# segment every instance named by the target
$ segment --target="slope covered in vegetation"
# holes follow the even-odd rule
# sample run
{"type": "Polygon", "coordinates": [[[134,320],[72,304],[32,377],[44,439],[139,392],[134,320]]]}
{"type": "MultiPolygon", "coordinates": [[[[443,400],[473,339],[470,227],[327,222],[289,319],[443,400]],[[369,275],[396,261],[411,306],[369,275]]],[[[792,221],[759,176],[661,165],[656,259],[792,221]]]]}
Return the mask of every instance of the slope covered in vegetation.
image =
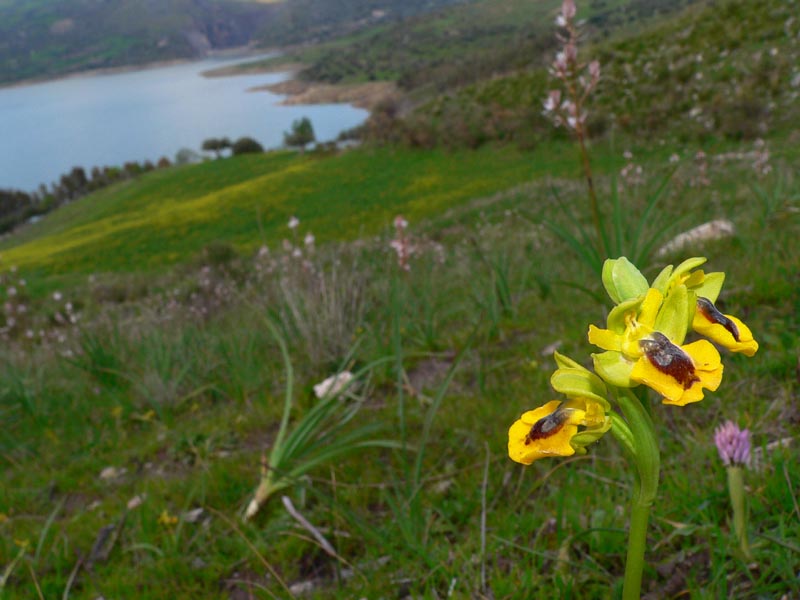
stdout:
{"type": "MultiPolygon", "coordinates": [[[[786,131],[786,125],[798,119],[800,27],[792,4],[773,0],[757,3],[735,0],[692,6],[672,19],[662,20],[616,38],[584,47],[585,56],[600,60],[603,76],[594,102],[597,107],[588,124],[595,135],[613,132],[638,135],[644,132],[654,136],[675,135],[682,139],[702,140],[723,137],[734,139],[754,139],[771,131],[786,131]]],[[[550,137],[553,129],[541,111],[541,99],[552,84],[544,67],[485,80],[442,95],[424,104],[407,117],[395,121],[396,128],[386,127],[387,116],[382,116],[374,135],[408,140],[417,144],[478,144],[495,139],[516,140],[528,145],[550,137]]]]}
{"type": "Polygon", "coordinates": [[[546,159],[533,164],[530,156],[511,149],[493,151],[450,153],[384,149],[346,152],[338,156],[320,158],[286,153],[231,158],[149,174],[139,181],[102,191],[61,209],[1,245],[5,264],[46,273],[124,271],[147,270],[181,262],[219,239],[244,251],[252,251],[261,243],[279,236],[291,214],[300,217],[321,240],[345,240],[380,232],[398,211],[417,219],[436,214],[471,198],[492,194],[529,179],[534,172],[560,172],[563,168],[546,159]]]}
{"type": "Polygon", "coordinates": [[[57,76],[92,69],[139,65],[160,61],[198,58],[210,51],[258,45],[273,48],[282,44],[304,42],[360,28],[378,21],[390,21],[451,4],[457,0],[337,0],[286,0],[282,2],[257,2],[249,0],[125,0],[110,2],[86,0],[1,0],[0,5],[0,85],[28,79],[57,76]]]}
{"type": "MultiPolygon", "coordinates": [[[[288,59],[304,61],[309,66],[299,75],[306,80],[341,83],[381,80],[396,81],[403,90],[428,93],[448,90],[494,76],[545,64],[548,50],[555,46],[552,22],[558,2],[554,0],[535,2],[524,0],[511,0],[501,3],[484,0],[477,1],[364,31],[356,35],[292,53],[288,59]]],[[[590,22],[592,37],[602,38],[632,24],[638,26],[655,16],[679,10],[690,2],[663,2],[659,0],[628,0],[610,3],[603,0],[595,0],[582,7],[581,16],[590,22]]]]}
{"type": "MultiPolygon", "coordinates": [[[[85,197],[2,240],[0,248],[0,419],[0,593],[9,598],[337,598],[618,598],[635,481],[624,446],[607,434],[580,454],[520,466],[508,459],[508,427],[523,413],[560,397],[551,387],[554,349],[590,368],[589,324],[603,328],[611,306],[598,273],[592,272],[564,239],[593,226],[584,177],[571,140],[553,139],[516,114],[518,130],[539,142],[524,152],[511,144],[450,151],[367,146],[339,153],[277,154],[233,157],[152,172],[85,197]],[[345,370],[354,376],[341,396],[323,394],[320,384],[345,370]],[[280,483],[249,520],[256,486],[265,480],[280,483]]],[[[797,503],[800,316],[800,189],[795,111],[773,109],[759,143],[705,128],[705,122],[664,104],[666,121],[589,145],[600,211],[622,243],[638,230],[653,247],[638,264],[649,283],[666,264],[706,255],[705,273],[726,272],[718,308],[745,321],[761,347],[753,358],[723,350],[720,388],[685,406],[666,406],[654,392],[646,403],[661,452],[662,475],[646,540],[643,598],[792,598],[799,594],[797,559],[800,522],[797,503]],[[743,554],[713,431],[728,419],[752,432],[752,457],[744,478],[751,557],[743,554]],[[673,235],[715,220],[727,222],[715,240],[695,234],[658,252],[673,235]]],[[[684,79],[665,66],[665,80],[700,98],[702,81],[727,98],[731,79],[697,56],[695,29],[738,30],[741,14],[751,15],[755,42],[743,32],[734,66],[761,46],[771,58],[795,54],[794,20],[767,37],[769,19],[786,15],[777,3],[759,17],[743,3],[725,3],[713,22],[701,11],[643,33],[588,50],[619,89],[604,88],[589,107],[594,124],[618,121],[628,103],[633,125],[647,114],[637,97],[658,98],[637,71],[661,73],[651,42],[674,64],[704,75],[684,79]],[[658,44],[683,44],[689,57],[658,44]]],[[[539,113],[545,75],[521,74],[465,88],[453,99],[539,113]]],[[[793,93],[790,64],[770,96],[775,103],[793,93]]]]}

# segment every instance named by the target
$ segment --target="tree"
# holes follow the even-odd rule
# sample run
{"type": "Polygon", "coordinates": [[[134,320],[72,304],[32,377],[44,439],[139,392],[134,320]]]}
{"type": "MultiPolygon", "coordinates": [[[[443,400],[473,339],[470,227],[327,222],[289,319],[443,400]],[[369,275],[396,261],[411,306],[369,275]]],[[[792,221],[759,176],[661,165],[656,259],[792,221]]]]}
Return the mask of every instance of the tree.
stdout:
{"type": "Polygon", "coordinates": [[[251,153],[260,153],[264,151],[264,149],[262,145],[254,139],[249,137],[243,137],[236,140],[231,147],[232,153],[233,155],[237,155],[251,153]]]}
{"type": "Polygon", "coordinates": [[[178,165],[190,164],[200,162],[201,158],[199,154],[192,150],[188,148],[182,148],[175,154],[175,163],[178,165]]]}
{"type": "Polygon", "coordinates": [[[222,150],[229,148],[231,148],[231,141],[226,137],[222,138],[210,138],[203,141],[202,146],[202,151],[210,151],[215,152],[216,158],[220,158],[222,150]]]}
{"type": "Polygon", "coordinates": [[[293,121],[290,132],[284,132],[284,145],[291,147],[297,147],[303,152],[306,145],[315,141],[315,134],[310,120],[306,117],[302,117],[301,119],[293,121]]]}

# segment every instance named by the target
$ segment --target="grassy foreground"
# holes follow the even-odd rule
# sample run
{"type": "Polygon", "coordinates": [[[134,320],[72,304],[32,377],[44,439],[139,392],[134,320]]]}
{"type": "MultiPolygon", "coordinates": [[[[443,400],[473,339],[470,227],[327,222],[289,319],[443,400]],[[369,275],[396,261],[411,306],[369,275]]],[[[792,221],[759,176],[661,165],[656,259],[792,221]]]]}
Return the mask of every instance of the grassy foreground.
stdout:
{"type": "MultiPolygon", "coordinates": [[[[605,309],[573,283],[599,295],[600,283],[541,223],[542,218],[560,219],[556,195],[587,217],[573,153],[488,150],[464,153],[357,151],[326,158],[278,155],[221,161],[155,174],[73,204],[3,244],[4,289],[7,302],[29,302],[30,338],[24,328],[5,335],[0,385],[0,589],[7,598],[362,598],[614,598],[623,566],[630,480],[619,447],[607,436],[585,456],[520,467],[506,458],[506,429],[520,413],[555,397],[548,385],[553,347],[573,357],[588,357],[587,326],[604,322],[605,309]],[[402,443],[404,449],[362,450],[316,468],[268,502],[253,521],[240,520],[259,478],[262,453],[274,444],[287,384],[293,383],[292,427],[317,403],[312,385],[345,368],[362,373],[352,393],[359,409],[344,431],[377,425],[372,435],[402,443]],[[409,220],[413,252],[408,273],[399,269],[389,242],[391,218],[401,211],[409,220]],[[282,493],[334,550],[328,550],[285,509],[282,493]],[[294,373],[288,377],[270,322],[286,342],[294,373]],[[285,226],[292,214],[301,219],[297,230],[285,226]],[[211,243],[229,240],[239,254],[211,243]],[[317,236],[314,246],[301,242],[308,231],[317,236]]],[[[662,264],[698,254],[709,256],[709,269],[728,273],[722,306],[745,319],[762,345],[754,359],[725,355],[725,378],[719,391],[686,408],[652,405],[663,448],[663,478],[650,532],[645,587],[649,598],[791,598],[798,595],[798,374],[800,331],[798,187],[791,156],[774,147],[772,173],[756,176],[748,153],[708,149],[707,181],[700,180],[693,149],[664,148],[642,160],[643,181],[619,180],[628,210],[634,214],[670,166],[667,157],[676,149],[683,157],[653,220],[675,224],[674,233],[713,218],[731,218],[736,235],[652,260],[648,277],[662,264]],[[752,429],[760,468],[746,472],[753,562],[740,559],[732,532],[724,472],[712,443],[713,429],[728,418],[752,429]]],[[[602,149],[597,164],[620,164],[616,154],[602,149]]],[[[605,195],[611,180],[599,178],[605,195]]]]}

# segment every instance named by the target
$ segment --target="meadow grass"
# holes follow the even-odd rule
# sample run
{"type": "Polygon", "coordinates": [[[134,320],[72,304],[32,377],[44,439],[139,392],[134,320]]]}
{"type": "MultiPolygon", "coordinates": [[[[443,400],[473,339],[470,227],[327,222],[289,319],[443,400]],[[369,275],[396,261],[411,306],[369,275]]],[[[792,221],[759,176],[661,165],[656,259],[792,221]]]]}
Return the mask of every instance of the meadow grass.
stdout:
{"type": "MultiPolygon", "coordinates": [[[[630,485],[621,451],[608,437],[583,456],[521,468],[506,458],[506,429],[519,414],[551,398],[552,347],[574,357],[587,356],[586,325],[604,321],[599,281],[541,222],[559,216],[552,188],[587,219],[575,157],[486,149],[476,153],[358,151],[327,158],[275,155],[214,162],[148,176],[88,198],[83,215],[75,203],[5,243],[4,260],[16,255],[22,276],[48,291],[54,283],[81,306],[79,326],[64,329],[66,341],[39,343],[12,336],[4,346],[1,397],[0,575],[4,597],[222,597],[314,597],[615,597],[623,566],[630,485]],[[369,449],[314,469],[286,491],[297,508],[336,549],[328,555],[274,498],[248,524],[240,521],[280,422],[287,379],[278,346],[263,319],[279,322],[294,372],[293,424],[316,404],[312,386],[347,365],[370,371],[352,427],[382,424],[381,436],[405,443],[405,451],[369,449]],[[112,244],[91,237],[84,248],[43,259],[54,239],[72,239],[113,219],[138,222],[136,233],[115,229],[112,244]],[[388,242],[389,224],[396,211],[407,215],[416,249],[409,272],[400,271],[388,242]],[[215,239],[234,239],[241,250],[268,244],[269,254],[199,253],[215,239]],[[168,256],[171,236],[176,259],[196,258],[172,269],[146,270],[168,256]],[[91,254],[108,274],[88,283],[85,278],[91,254]],[[179,239],[180,219],[194,216],[191,239],[179,239]],[[298,242],[308,230],[324,241],[312,250],[298,242]],[[359,210],[365,226],[354,232],[347,215],[359,210]],[[302,251],[299,258],[279,244],[284,236],[302,251]],[[294,233],[285,224],[296,213],[301,223],[294,233]],[[266,206],[260,224],[254,207],[266,206]]],[[[663,478],[650,532],[644,591],[652,597],[791,597],[799,592],[796,570],[800,519],[797,506],[797,351],[800,332],[798,185],[790,161],[777,149],[773,172],[757,183],[748,158],[709,162],[710,186],[692,185],[695,164],[683,161],[659,206],[659,217],[687,228],[712,218],[729,217],[736,226],[735,236],[654,261],[644,272],[652,278],[661,263],[699,254],[708,256],[710,269],[726,271],[725,311],[744,317],[762,346],[753,360],[727,355],[724,385],[700,403],[682,409],[652,405],[662,443],[663,478]],[[712,440],[714,426],[729,417],[751,428],[764,468],[747,473],[754,564],[737,556],[724,477],[712,440]]],[[[629,209],[640,209],[648,186],[657,184],[673,150],[692,151],[666,147],[641,156],[648,182],[622,188],[629,209]]],[[[619,168],[617,153],[601,148],[596,163],[619,168]]],[[[600,176],[601,194],[612,181],[600,176]]]]}
{"type": "MultiPolygon", "coordinates": [[[[620,448],[607,435],[585,455],[520,467],[507,459],[507,428],[520,414],[555,397],[549,386],[553,348],[573,357],[588,357],[587,326],[606,318],[599,278],[546,225],[551,221],[571,231],[590,220],[573,146],[558,139],[525,152],[504,146],[457,152],[364,148],[333,155],[279,153],[233,158],[156,172],[91,195],[0,241],[4,306],[0,375],[0,594],[9,598],[334,598],[614,598],[620,595],[632,483],[620,448]],[[297,474],[282,492],[309,523],[302,525],[276,493],[249,522],[241,518],[277,444],[298,432],[299,450],[277,475],[297,474]],[[318,404],[313,385],[345,368],[361,373],[358,411],[318,404]],[[401,447],[361,449],[306,471],[299,455],[366,430],[401,447]],[[400,212],[410,221],[410,271],[401,270],[390,244],[392,219],[400,212]],[[333,427],[310,425],[317,414],[333,415],[333,427]],[[557,198],[574,209],[570,219],[561,211],[557,198]]],[[[662,450],[662,481],[648,536],[644,598],[791,598],[800,595],[797,437],[800,329],[800,189],[795,138],[789,129],[766,136],[773,171],[754,168],[753,144],[714,139],[700,120],[675,119],[662,139],[626,138],[594,144],[591,151],[603,208],[617,189],[627,215],[641,216],[649,193],[675,168],[646,232],[667,228],[671,235],[711,219],[729,218],[736,232],[728,238],[694,245],[639,265],[650,279],[662,266],[696,254],[709,257],[708,269],[728,273],[721,308],[746,320],[762,347],[753,359],[724,354],[725,378],[719,390],[685,409],[651,404],[662,450]],[[759,466],[746,473],[752,562],[738,554],[722,466],[713,445],[713,430],[729,418],[752,430],[759,466]],[[642,177],[622,177],[624,148],[643,169],[642,177]]],[[[719,38],[739,3],[730,2],[720,20],[656,26],[652,39],[670,39],[687,56],[719,38]]],[[[540,74],[492,81],[460,92],[487,102],[519,101],[537,111],[544,81],[540,74]]],[[[756,81],[770,37],[721,57],[720,68],[686,84],[701,98],[707,81],[742,66],[756,81]]],[[[605,50],[635,55],[630,69],[610,64],[609,80],[626,89],[640,89],[631,79],[658,51],[629,39],[605,50]]],[[[753,19],[759,33],[785,18],[786,5],[753,19]]],[[[778,72],[786,75],[793,47],[781,37],[778,72]]],[[[636,123],[646,102],[630,105],[636,123]]]]}
{"type": "Polygon", "coordinates": [[[427,152],[385,149],[357,150],[326,158],[281,152],[219,160],[148,175],[135,185],[122,184],[91,196],[87,201],[65,207],[49,219],[26,228],[19,237],[0,245],[4,264],[44,274],[145,271],[183,261],[219,239],[232,244],[241,252],[248,252],[283,235],[290,216],[297,216],[319,241],[350,239],[381,233],[397,212],[418,220],[475,197],[487,195],[546,172],[570,166],[555,161],[544,151],[537,155],[524,154],[512,149],[487,149],[480,152],[427,152]]]}

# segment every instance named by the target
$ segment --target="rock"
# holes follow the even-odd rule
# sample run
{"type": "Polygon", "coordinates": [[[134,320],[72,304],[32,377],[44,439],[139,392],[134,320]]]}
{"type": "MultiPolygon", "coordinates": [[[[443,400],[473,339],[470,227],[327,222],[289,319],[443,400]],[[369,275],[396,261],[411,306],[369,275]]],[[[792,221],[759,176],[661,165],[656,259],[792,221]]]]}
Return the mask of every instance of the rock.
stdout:
{"type": "Polygon", "coordinates": [[[717,219],[698,226],[679,234],[660,248],[656,254],[660,257],[691,247],[697,247],[708,241],[720,240],[733,235],[735,231],[734,225],[730,220],[724,219],[717,219]]]}

